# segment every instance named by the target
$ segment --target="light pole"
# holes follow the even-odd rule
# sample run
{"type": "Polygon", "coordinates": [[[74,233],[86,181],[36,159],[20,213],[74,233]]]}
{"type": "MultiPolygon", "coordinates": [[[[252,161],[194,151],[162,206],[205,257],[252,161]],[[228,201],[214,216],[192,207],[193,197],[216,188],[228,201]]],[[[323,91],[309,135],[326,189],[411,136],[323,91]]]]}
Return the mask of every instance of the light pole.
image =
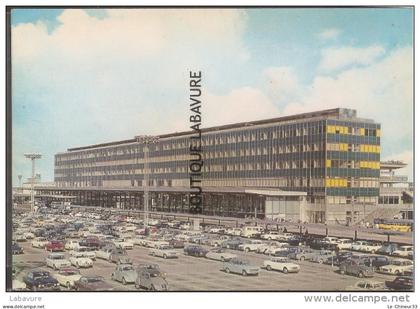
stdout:
{"type": "Polygon", "coordinates": [[[30,160],[31,158],[32,166],[32,174],[30,182],[31,184],[31,212],[35,211],[34,210],[34,189],[35,171],[35,161],[36,159],[40,159],[42,156],[41,154],[37,153],[28,153],[23,155],[30,160]]]}
{"type": "Polygon", "coordinates": [[[143,145],[144,159],[144,185],[143,183],[144,191],[144,224],[146,229],[148,228],[149,218],[149,178],[150,174],[149,165],[149,145],[153,144],[157,144],[159,141],[159,136],[140,135],[142,136],[136,136],[136,140],[138,143],[143,145]]]}

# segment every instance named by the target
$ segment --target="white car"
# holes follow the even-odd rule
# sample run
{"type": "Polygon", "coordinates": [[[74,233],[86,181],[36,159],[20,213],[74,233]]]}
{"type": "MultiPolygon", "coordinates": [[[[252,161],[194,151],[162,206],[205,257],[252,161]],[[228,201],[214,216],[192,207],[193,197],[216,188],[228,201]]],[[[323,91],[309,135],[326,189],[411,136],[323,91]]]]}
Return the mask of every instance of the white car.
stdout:
{"type": "Polygon", "coordinates": [[[372,254],[376,253],[376,251],[382,247],[382,245],[377,243],[369,243],[368,241],[368,243],[363,246],[362,245],[361,251],[366,252],[372,253],[372,254]]]}
{"type": "Polygon", "coordinates": [[[413,267],[413,261],[404,259],[393,259],[389,265],[387,265],[379,267],[378,272],[385,274],[396,275],[401,275],[405,272],[408,271],[412,271],[413,267]]]}
{"type": "Polygon", "coordinates": [[[240,236],[242,231],[242,229],[240,228],[229,228],[228,230],[227,228],[226,234],[233,236],[240,236]]]}
{"type": "Polygon", "coordinates": [[[101,259],[108,260],[110,259],[111,254],[115,249],[111,247],[107,247],[109,248],[103,248],[99,250],[95,251],[96,257],[101,259]]]}
{"type": "Polygon", "coordinates": [[[65,249],[68,250],[73,250],[77,247],[79,246],[79,241],[77,240],[68,240],[65,244],[65,249]]]}
{"type": "Polygon", "coordinates": [[[323,239],[326,243],[333,244],[337,244],[339,243],[339,239],[336,237],[327,236],[323,239]]]}
{"type": "Polygon", "coordinates": [[[115,239],[113,242],[117,248],[124,249],[126,250],[133,249],[134,245],[133,243],[124,239],[115,239]]]}
{"type": "Polygon", "coordinates": [[[223,249],[219,248],[215,248],[211,250],[204,256],[209,259],[216,260],[224,262],[224,261],[228,261],[233,258],[235,258],[238,256],[234,254],[232,254],[223,249]]]}
{"type": "Polygon", "coordinates": [[[208,232],[211,233],[217,234],[222,233],[226,232],[225,231],[225,228],[223,227],[214,227],[210,228],[208,232]]]}
{"type": "Polygon", "coordinates": [[[184,223],[180,225],[179,228],[181,230],[189,230],[191,229],[191,225],[187,223],[184,223]]]}
{"type": "Polygon", "coordinates": [[[406,257],[412,256],[413,252],[413,246],[401,246],[396,250],[392,252],[392,254],[393,256],[406,257]]]}
{"type": "Polygon", "coordinates": [[[257,251],[258,248],[264,245],[264,244],[262,241],[258,240],[251,241],[251,242],[239,245],[239,249],[244,251],[247,252],[253,251],[257,251]]]}
{"type": "Polygon", "coordinates": [[[25,232],[24,235],[26,238],[27,239],[31,239],[35,238],[35,234],[34,234],[31,232],[25,232]]]}
{"type": "Polygon", "coordinates": [[[280,271],[284,273],[292,273],[292,272],[296,273],[300,271],[300,267],[299,265],[292,262],[287,258],[283,257],[276,257],[269,260],[265,260],[262,267],[268,270],[268,271],[272,270],[276,270],[280,271]]]}
{"type": "Polygon", "coordinates": [[[92,249],[87,247],[82,246],[78,246],[73,250],[68,253],[72,256],[79,256],[86,257],[90,259],[94,260],[96,259],[96,255],[95,251],[92,251],[92,249]]]}
{"type": "Polygon", "coordinates": [[[351,246],[350,249],[356,251],[363,251],[363,249],[367,244],[368,246],[368,242],[366,241],[358,241],[354,242],[351,246]]]}
{"type": "Polygon", "coordinates": [[[32,244],[31,242],[32,246],[32,247],[39,248],[40,248],[44,249],[45,247],[49,242],[46,238],[42,237],[38,237],[34,239],[33,238],[32,244]]]}
{"type": "Polygon", "coordinates": [[[338,239],[337,244],[337,248],[340,250],[350,250],[353,243],[354,242],[350,239],[338,239]]]}
{"type": "Polygon", "coordinates": [[[53,254],[49,254],[45,260],[46,266],[54,269],[58,269],[66,267],[68,267],[71,265],[69,261],[70,260],[65,259],[65,258],[64,254],[60,253],[51,253],[53,254]]]}
{"type": "Polygon", "coordinates": [[[78,268],[86,268],[93,267],[93,263],[92,259],[86,257],[81,254],[83,253],[76,253],[76,254],[71,256],[69,259],[71,265],[75,266],[78,268]]]}
{"type": "Polygon", "coordinates": [[[172,247],[163,245],[162,246],[158,246],[160,247],[150,249],[149,254],[152,256],[162,257],[166,259],[167,258],[177,258],[178,256],[178,251],[174,250],[172,247]]]}
{"type": "Polygon", "coordinates": [[[135,239],[134,237],[132,241],[134,245],[143,246],[144,240],[145,240],[145,236],[139,236],[141,235],[135,237],[135,239]]]}
{"type": "Polygon", "coordinates": [[[270,232],[262,234],[261,237],[262,239],[271,240],[278,240],[282,237],[280,237],[280,233],[276,231],[270,231],[270,232]]]}
{"type": "Polygon", "coordinates": [[[58,281],[60,285],[66,287],[70,289],[74,287],[74,282],[80,279],[81,277],[79,270],[72,268],[63,268],[58,271],[58,273],[54,273],[52,276],[58,281]]]}
{"type": "Polygon", "coordinates": [[[284,243],[278,242],[274,241],[276,242],[270,242],[263,244],[257,248],[256,252],[259,253],[270,254],[274,254],[274,252],[279,251],[277,250],[281,248],[284,249],[285,247],[289,247],[289,245],[288,243],[284,243]]]}

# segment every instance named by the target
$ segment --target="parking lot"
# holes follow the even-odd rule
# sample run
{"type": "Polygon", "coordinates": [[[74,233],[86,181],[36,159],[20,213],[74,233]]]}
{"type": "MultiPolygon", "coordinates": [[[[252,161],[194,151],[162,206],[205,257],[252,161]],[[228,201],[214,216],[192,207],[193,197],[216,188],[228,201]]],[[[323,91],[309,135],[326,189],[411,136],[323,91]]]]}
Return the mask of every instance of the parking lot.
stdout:
{"type": "MultiPolygon", "coordinates": [[[[222,271],[222,262],[197,257],[187,256],[182,253],[182,249],[177,249],[180,253],[177,259],[166,259],[150,256],[148,248],[135,246],[133,250],[127,251],[134,264],[155,263],[167,274],[167,279],[171,291],[196,291],[219,290],[250,291],[250,290],[277,291],[321,290],[328,291],[341,291],[354,285],[360,279],[352,276],[339,274],[336,267],[329,265],[313,263],[308,261],[297,261],[301,268],[299,273],[284,274],[280,272],[261,269],[258,276],[250,276],[244,277],[233,273],[228,274],[222,271]]],[[[22,270],[17,277],[22,277],[25,272],[35,268],[54,272],[51,268],[47,268],[44,262],[48,252],[42,249],[32,248],[29,242],[23,242],[22,246],[26,254],[14,256],[14,263],[22,270]]],[[[132,285],[124,285],[111,279],[111,274],[116,265],[105,260],[95,259],[93,268],[81,269],[81,275],[100,275],[117,290],[138,290],[132,285]]],[[[269,259],[267,256],[251,252],[247,253],[235,250],[227,250],[230,252],[247,259],[253,264],[261,266],[264,260],[269,259]]],[[[393,277],[376,273],[371,280],[383,282],[393,277]]]]}

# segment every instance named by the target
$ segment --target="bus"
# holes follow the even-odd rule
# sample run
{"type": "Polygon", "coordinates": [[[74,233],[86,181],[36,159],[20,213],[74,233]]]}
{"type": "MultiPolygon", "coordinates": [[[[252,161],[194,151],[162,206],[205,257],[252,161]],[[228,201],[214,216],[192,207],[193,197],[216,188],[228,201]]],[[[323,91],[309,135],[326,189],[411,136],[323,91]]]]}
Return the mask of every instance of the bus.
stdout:
{"type": "Polygon", "coordinates": [[[378,219],[374,219],[374,224],[378,226],[379,229],[394,231],[403,232],[409,232],[413,231],[413,220],[409,219],[382,219],[376,218],[378,219]]]}

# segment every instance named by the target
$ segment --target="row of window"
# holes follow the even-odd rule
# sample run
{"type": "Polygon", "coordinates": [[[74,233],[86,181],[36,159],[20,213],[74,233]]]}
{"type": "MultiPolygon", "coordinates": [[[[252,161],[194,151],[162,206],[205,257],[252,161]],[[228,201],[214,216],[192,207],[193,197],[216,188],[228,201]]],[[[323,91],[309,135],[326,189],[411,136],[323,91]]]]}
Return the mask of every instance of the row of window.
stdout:
{"type": "Polygon", "coordinates": [[[345,126],[335,125],[327,125],[327,133],[334,134],[356,135],[363,136],[375,136],[379,137],[381,132],[380,133],[380,129],[360,128],[356,128],[349,126],[350,127],[345,126]]]}
{"type": "Polygon", "coordinates": [[[344,178],[329,178],[325,179],[325,186],[328,187],[346,187],[351,188],[355,187],[366,188],[375,188],[379,186],[379,182],[376,180],[372,179],[362,180],[364,179],[344,178]]]}
{"type": "Polygon", "coordinates": [[[378,161],[365,161],[345,160],[333,160],[327,159],[326,162],[325,166],[328,168],[340,168],[357,169],[361,169],[359,168],[366,169],[380,169],[380,162],[378,161]]]}
{"type": "Polygon", "coordinates": [[[351,152],[376,153],[380,153],[380,146],[378,145],[355,144],[340,143],[327,143],[326,147],[327,151],[338,151],[351,152]]]}

